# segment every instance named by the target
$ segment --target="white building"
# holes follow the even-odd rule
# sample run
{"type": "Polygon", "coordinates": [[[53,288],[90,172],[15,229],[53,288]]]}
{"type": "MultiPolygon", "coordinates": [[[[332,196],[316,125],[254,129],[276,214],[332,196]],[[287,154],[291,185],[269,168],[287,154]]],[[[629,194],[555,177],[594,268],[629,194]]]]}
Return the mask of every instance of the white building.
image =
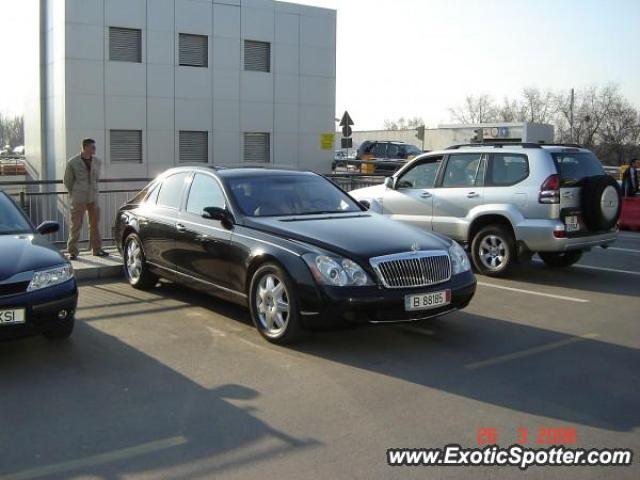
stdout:
{"type": "Polygon", "coordinates": [[[182,163],[204,162],[217,165],[266,164],[327,172],[330,168],[334,149],[321,149],[320,134],[334,131],[336,11],[268,0],[34,0],[34,17],[41,21],[31,34],[39,39],[33,47],[32,71],[26,78],[33,83],[25,115],[27,160],[33,176],[45,179],[61,179],[67,159],[79,152],[81,139],[88,136],[97,140],[98,156],[105,160],[105,178],[151,177],[167,168],[182,163]]]}
{"type": "Polygon", "coordinates": [[[554,142],[554,129],[553,125],[524,122],[502,122],[500,123],[487,123],[468,125],[459,124],[449,125],[440,125],[436,128],[430,129],[425,129],[424,141],[417,138],[415,129],[394,130],[354,131],[352,136],[354,145],[359,144],[366,140],[402,141],[416,146],[424,150],[439,150],[455,144],[471,143],[480,131],[480,137],[486,142],[519,142],[550,143],[554,142]]]}

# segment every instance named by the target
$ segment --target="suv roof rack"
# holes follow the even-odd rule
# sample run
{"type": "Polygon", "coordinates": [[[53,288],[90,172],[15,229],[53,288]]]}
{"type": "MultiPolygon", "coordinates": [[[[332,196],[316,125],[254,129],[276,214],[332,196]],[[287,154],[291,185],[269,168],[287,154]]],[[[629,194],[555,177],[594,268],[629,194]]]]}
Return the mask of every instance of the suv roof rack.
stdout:
{"type": "Polygon", "coordinates": [[[542,143],[539,145],[544,146],[564,147],[575,148],[585,148],[583,145],[574,143],[542,143]]]}
{"type": "Polygon", "coordinates": [[[458,149],[462,147],[493,147],[500,148],[512,146],[520,146],[523,148],[542,148],[543,145],[550,145],[548,144],[543,144],[528,142],[492,142],[490,143],[472,143],[458,144],[447,147],[445,150],[453,150],[458,149]]]}

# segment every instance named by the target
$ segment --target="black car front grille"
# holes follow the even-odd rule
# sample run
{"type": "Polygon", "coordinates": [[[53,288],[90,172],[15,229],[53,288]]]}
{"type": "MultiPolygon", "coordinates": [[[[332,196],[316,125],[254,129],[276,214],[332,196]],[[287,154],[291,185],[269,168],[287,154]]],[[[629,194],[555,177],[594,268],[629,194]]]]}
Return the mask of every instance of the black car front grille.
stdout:
{"type": "Polygon", "coordinates": [[[389,288],[404,288],[423,287],[445,282],[451,278],[451,266],[450,259],[447,253],[443,251],[424,251],[384,256],[371,259],[371,263],[385,286],[389,288]]]}
{"type": "Polygon", "coordinates": [[[28,286],[30,282],[21,282],[4,284],[0,284],[0,297],[11,296],[9,295],[14,295],[26,292],[28,286]]]}

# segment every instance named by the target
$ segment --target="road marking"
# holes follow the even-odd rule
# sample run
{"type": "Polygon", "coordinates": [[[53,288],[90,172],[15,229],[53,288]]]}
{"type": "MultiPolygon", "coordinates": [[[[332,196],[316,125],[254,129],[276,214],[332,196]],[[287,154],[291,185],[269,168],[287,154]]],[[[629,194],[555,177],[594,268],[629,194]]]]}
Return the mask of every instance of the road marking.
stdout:
{"type": "Polygon", "coordinates": [[[481,286],[494,288],[521,293],[525,293],[531,295],[541,296],[551,298],[579,303],[590,303],[590,300],[583,299],[581,298],[564,296],[540,292],[529,290],[498,285],[482,282],[477,282],[477,285],[481,286]]]}
{"type": "Polygon", "coordinates": [[[608,247],[605,251],[611,250],[616,251],[631,253],[640,253],[640,250],[636,249],[623,248],[619,247],[608,247]]]}
{"type": "Polygon", "coordinates": [[[465,365],[466,370],[467,369],[473,370],[506,362],[522,358],[539,353],[559,348],[565,346],[594,338],[600,335],[596,333],[590,333],[575,337],[531,348],[510,354],[499,356],[494,358],[465,365]]]}
{"type": "Polygon", "coordinates": [[[11,474],[4,476],[0,476],[0,480],[28,480],[48,476],[57,475],[79,469],[97,466],[116,461],[119,461],[178,446],[187,443],[187,439],[183,436],[177,436],[165,439],[142,444],[136,446],[112,451],[83,458],[34,468],[11,474]]]}
{"type": "Polygon", "coordinates": [[[603,267],[599,267],[588,265],[578,264],[574,264],[573,267],[594,270],[603,271],[616,273],[620,273],[632,275],[640,276],[640,272],[634,271],[625,270],[608,268],[603,267]]]}

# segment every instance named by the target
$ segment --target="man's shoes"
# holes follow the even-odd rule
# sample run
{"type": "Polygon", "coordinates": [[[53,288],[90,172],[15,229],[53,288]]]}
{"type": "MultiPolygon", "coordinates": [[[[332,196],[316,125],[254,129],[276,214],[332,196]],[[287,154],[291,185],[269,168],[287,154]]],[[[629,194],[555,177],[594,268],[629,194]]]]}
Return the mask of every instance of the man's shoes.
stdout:
{"type": "Polygon", "coordinates": [[[103,250],[101,250],[93,254],[94,256],[99,257],[105,257],[109,256],[109,253],[103,250]]]}
{"type": "Polygon", "coordinates": [[[77,260],[78,256],[77,254],[69,254],[68,259],[71,260],[77,260]]]}

